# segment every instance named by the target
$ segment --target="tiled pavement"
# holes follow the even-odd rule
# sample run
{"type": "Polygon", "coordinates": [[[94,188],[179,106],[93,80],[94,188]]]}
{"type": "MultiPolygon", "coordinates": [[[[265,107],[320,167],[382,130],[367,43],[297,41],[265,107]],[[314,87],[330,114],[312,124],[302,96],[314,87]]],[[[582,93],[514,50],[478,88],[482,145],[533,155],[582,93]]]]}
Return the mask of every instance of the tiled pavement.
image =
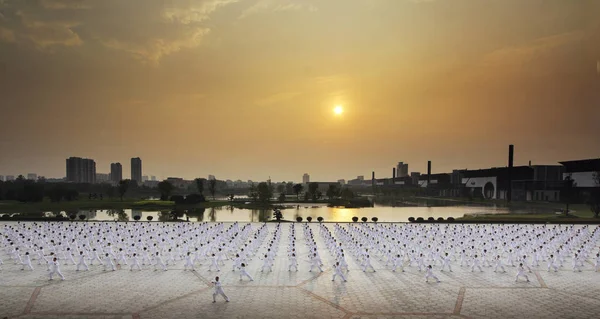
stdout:
{"type": "MultiPolygon", "coordinates": [[[[375,273],[363,273],[351,258],[347,282],[331,281],[331,261],[318,233],[317,224],[312,224],[313,229],[325,266],[325,273],[308,272],[308,263],[300,260],[300,272],[288,272],[285,248],[288,226],[283,227],[280,254],[272,272],[264,273],[259,272],[260,261],[250,262],[249,272],[254,276],[255,282],[239,281],[239,273],[231,271],[230,262],[219,273],[225,291],[232,300],[227,304],[220,298],[216,304],[212,304],[212,290],[208,283],[218,272],[207,272],[207,265],[202,265],[197,273],[182,270],[183,263],[170,267],[168,272],[150,270],[103,272],[100,266],[92,266],[90,272],[75,272],[72,265],[61,266],[67,281],[47,281],[45,267],[36,265],[34,272],[20,271],[20,266],[13,265],[2,249],[0,256],[5,263],[0,269],[0,318],[108,318],[112,319],[163,318],[597,318],[600,311],[600,273],[594,273],[589,263],[583,273],[574,273],[566,269],[549,273],[541,269],[530,276],[531,283],[514,282],[515,269],[509,266],[506,273],[494,273],[489,267],[482,273],[473,273],[455,264],[452,273],[435,271],[442,283],[425,283],[424,275],[414,268],[407,268],[405,273],[386,270],[378,261],[374,260],[375,273]]],[[[302,233],[298,227],[298,247],[301,256],[307,255],[302,233]]]]}

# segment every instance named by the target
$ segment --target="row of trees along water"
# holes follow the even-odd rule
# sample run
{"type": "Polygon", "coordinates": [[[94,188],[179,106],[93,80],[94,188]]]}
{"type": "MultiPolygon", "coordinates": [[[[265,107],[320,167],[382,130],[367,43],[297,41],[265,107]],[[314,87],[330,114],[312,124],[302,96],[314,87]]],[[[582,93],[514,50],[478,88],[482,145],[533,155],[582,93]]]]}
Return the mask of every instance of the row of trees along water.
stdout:
{"type": "Polygon", "coordinates": [[[238,195],[248,195],[243,199],[258,202],[270,202],[274,200],[281,202],[288,200],[311,202],[325,201],[329,203],[347,202],[356,200],[358,196],[350,189],[334,183],[329,185],[324,194],[320,189],[318,183],[309,183],[305,190],[304,184],[282,183],[276,186],[269,182],[252,183],[248,189],[244,190],[228,188],[226,182],[212,179],[195,178],[193,186],[182,189],[165,180],[158,183],[157,187],[153,188],[138,184],[131,180],[122,180],[116,185],[105,183],[92,184],[88,183],[69,183],[65,182],[49,183],[43,177],[36,180],[27,180],[21,174],[15,181],[0,181],[0,200],[8,200],[24,202],[41,202],[46,198],[53,202],[84,200],[103,200],[107,198],[145,198],[158,197],[162,200],[170,200],[180,204],[193,204],[206,201],[205,193],[209,194],[213,200],[219,195],[226,195],[229,200],[234,201],[238,195]],[[275,193],[280,194],[275,199],[275,193]]]}

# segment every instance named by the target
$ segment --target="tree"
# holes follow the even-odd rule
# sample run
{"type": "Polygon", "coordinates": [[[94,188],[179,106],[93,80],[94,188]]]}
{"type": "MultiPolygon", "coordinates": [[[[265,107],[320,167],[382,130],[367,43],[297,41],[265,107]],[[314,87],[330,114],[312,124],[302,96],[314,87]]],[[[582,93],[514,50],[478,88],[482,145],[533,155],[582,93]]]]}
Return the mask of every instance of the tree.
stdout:
{"type": "Polygon", "coordinates": [[[165,180],[160,182],[159,182],[157,186],[161,194],[161,200],[168,200],[170,197],[170,195],[174,189],[174,186],[169,181],[165,180]]]}
{"type": "Polygon", "coordinates": [[[285,189],[286,195],[290,195],[294,193],[294,184],[292,182],[288,182],[287,184],[286,182],[285,189]]]}
{"type": "Polygon", "coordinates": [[[130,180],[126,179],[127,180],[123,180],[119,181],[118,186],[118,191],[121,201],[123,201],[123,198],[127,191],[129,187],[129,184],[130,180]]]}
{"type": "Polygon", "coordinates": [[[593,187],[590,194],[590,198],[589,202],[590,210],[594,213],[594,217],[597,218],[600,216],[600,171],[594,173],[593,177],[596,187],[593,187]]]}
{"type": "Polygon", "coordinates": [[[249,190],[249,194],[248,195],[252,200],[253,201],[257,201],[258,197],[258,191],[256,186],[253,182],[250,186],[249,190]]]}
{"type": "Polygon", "coordinates": [[[215,179],[210,179],[209,182],[208,188],[211,195],[213,199],[214,200],[215,200],[215,196],[216,190],[217,180],[215,179]]]}
{"type": "Polygon", "coordinates": [[[328,189],[326,192],[326,196],[331,200],[335,198],[339,197],[340,193],[340,189],[339,189],[337,184],[330,184],[328,189]]]}
{"type": "Polygon", "coordinates": [[[258,196],[259,201],[264,202],[269,202],[273,194],[272,190],[269,184],[265,182],[260,182],[262,183],[259,183],[257,188],[258,196]]]}
{"type": "Polygon", "coordinates": [[[354,193],[348,188],[343,188],[340,193],[341,198],[345,200],[349,200],[353,198],[354,198],[354,193]]]}
{"type": "Polygon", "coordinates": [[[299,199],[299,194],[303,191],[304,187],[302,184],[295,184],[293,187],[293,191],[295,195],[296,193],[297,199],[299,199]]]}
{"type": "Polygon", "coordinates": [[[203,194],[204,189],[205,179],[203,178],[196,178],[195,181],[197,189],[200,194],[203,194]]]}
{"type": "Polygon", "coordinates": [[[575,183],[571,177],[572,176],[566,176],[563,182],[563,186],[561,194],[561,197],[563,201],[566,205],[565,215],[568,216],[569,214],[569,206],[572,201],[573,201],[575,183]]]}
{"type": "Polygon", "coordinates": [[[278,198],[279,202],[285,202],[286,197],[285,193],[282,192],[280,193],[278,198]]]}
{"type": "Polygon", "coordinates": [[[278,193],[284,193],[285,189],[285,185],[283,184],[278,184],[276,188],[278,193]]]}
{"type": "Polygon", "coordinates": [[[317,199],[318,183],[314,182],[310,182],[308,186],[308,192],[314,201],[315,200],[317,199]]]}

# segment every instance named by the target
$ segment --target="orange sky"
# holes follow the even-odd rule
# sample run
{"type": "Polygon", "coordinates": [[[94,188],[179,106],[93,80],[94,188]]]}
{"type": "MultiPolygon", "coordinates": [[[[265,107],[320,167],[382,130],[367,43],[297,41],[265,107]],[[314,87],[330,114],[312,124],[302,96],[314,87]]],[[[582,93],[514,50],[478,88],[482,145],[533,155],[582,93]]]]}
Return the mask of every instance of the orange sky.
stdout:
{"type": "Polygon", "coordinates": [[[76,156],[95,158],[98,172],[108,173],[110,162],[121,162],[128,178],[130,157],[142,157],[145,175],[192,177],[214,175],[221,179],[286,180],[299,181],[306,171],[315,180],[349,179],[375,171],[379,177],[388,176],[397,161],[409,162],[409,171],[425,171],[427,159],[433,161],[433,172],[447,172],[454,168],[481,168],[506,165],[508,143],[516,144],[515,164],[554,164],[560,160],[600,157],[600,14],[600,0],[227,0],[40,0],[36,1],[0,0],[0,175],[36,173],[50,177],[65,176],[65,157],[76,156]],[[333,115],[335,105],[344,105],[343,116],[333,115]]]}

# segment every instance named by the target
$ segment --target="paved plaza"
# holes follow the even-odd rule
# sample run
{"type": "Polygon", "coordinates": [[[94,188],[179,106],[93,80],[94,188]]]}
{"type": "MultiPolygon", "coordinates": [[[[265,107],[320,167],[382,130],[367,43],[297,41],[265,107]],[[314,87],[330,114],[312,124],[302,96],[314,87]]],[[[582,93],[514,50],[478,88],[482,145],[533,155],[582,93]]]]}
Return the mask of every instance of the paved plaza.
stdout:
{"type": "MultiPolygon", "coordinates": [[[[15,265],[2,248],[0,258],[5,262],[0,268],[0,318],[268,318],[597,318],[600,314],[600,272],[594,272],[592,263],[587,260],[582,272],[573,272],[567,264],[557,272],[546,272],[545,263],[529,274],[531,282],[520,281],[515,283],[516,267],[507,267],[507,273],[494,273],[492,268],[484,267],[484,272],[474,272],[453,262],[453,272],[440,272],[439,266],[433,270],[442,282],[425,282],[424,274],[415,267],[406,267],[406,272],[393,272],[377,258],[371,259],[376,272],[363,272],[355,259],[348,256],[349,270],[346,282],[332,280],[332,257],[319,234],[319,225],[312,222],[311,226],[324,264],[324,272],[309,272],[310,263],[299,257],[299,272],[289,272],[286,251],[289,224],[283,224],[279,253],[272,272],[260,272],[261,260],[253,260],[248,268],[255,281],[239,280],[239,273],[231,271],[231,260],[218,272],[209,272],[207,262],[198,268],[197,272],[183,270],[184,261],[180,261],[166,271],[154,271],[147,266],[143,271],[129,271],[128,267],[118,267],[117,271],[105,271],[98,265],[90,266],[90,271],[75,272],[75,266],[62,264],[61,269],[67,280],[49,281],[45,265],[34,263],[35,271],[21,270],[21,265],[15,265]],[[217,273],[221,278],[223,289],[232,301],[227,303],[222,298],[212,304],[212,281],[217,273]]],[[[297,247],[300,256],[306,256],[308,252],[300,225],[296,225],[297,247]]],[[[268,224],[269,229],[274,229],[276,224],[268,224]]],[[[333,224],[328,224],[329,228],[333,231],[333,224]]]]}

